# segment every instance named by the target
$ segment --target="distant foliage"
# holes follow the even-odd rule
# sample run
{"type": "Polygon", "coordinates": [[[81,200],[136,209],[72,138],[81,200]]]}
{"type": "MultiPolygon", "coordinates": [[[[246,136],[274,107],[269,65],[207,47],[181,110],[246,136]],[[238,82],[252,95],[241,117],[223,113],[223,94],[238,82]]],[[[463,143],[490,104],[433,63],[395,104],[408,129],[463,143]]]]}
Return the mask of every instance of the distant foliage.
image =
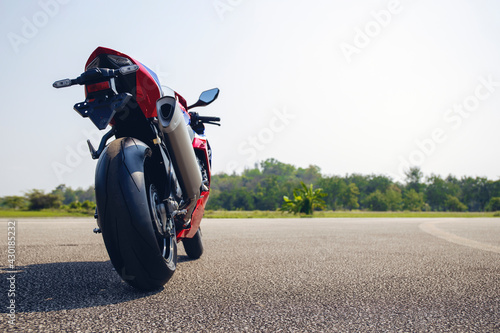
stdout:
{"type": "Polygon", "coordinates": [[[76,201],[69,203],[71,204],[62,206],[62,210],[63,209],[69,212],[89,214],[90,215],[95,213],[96,205],[96,203],[88,200],[86,200],[83,202],[76,201]]]}
{"type": "Polygon", "coordinates": [[[407,169],[405,183],[399,183],[384,175],[366,175],[356,174],[325,176],[317,166],[310,166],[304,169],[272,159],[268,159],[250,169],[246,169],[242,174],[212,174],[212,188],[206,209],[245,210],[276,210],[286,203],[285,196],[293,202],[294,189],[301,187],[301,182],[312,184],[314,188],[321,188],[326,195],[323,198],[326,210],[347,210],[356,209],[378,211],[471,211],[500,210],[499,203],[491,198],[500,197],[500,180],[493,181],[480,177],[464,177],[459,179],[451,175],[445,178],[432,174],[426,178],[418,166],[407,169]]]}
{"type": "Polygon", "coordinates": [[[389,203],[387,197],[381,191],[377,189],[376,191],[367,196],[364,202],[364,204],[369,210],[376,211],[385,211],[389,210],[389,203]]]}
{"type": "Polygon", "coordinates": [[[321,179],[320,168],[312,166],[305,169],[301,168],[297,168],[292,165],[283,163],[273,159],[268,159],[251,169],[247,169],[240,175],[234,174],[230,175],[226,174],[212,175],[211,182],[211,193],[208,202],[207,209],[246,210],[252,209],[263,210],[277,210],[282,206],[283,200],[283,196],[292,197],[294,189],[300,187],[300,181],[314,184],[321,179]]]}
{"type": "Polygon", "coordinates": [[[51,193],[57,195],[61,198],[63,204],[68,205],[74,202],[82,202],[86,201],[95,202],[95,192],[93,186],[89,187],[85,190],[81,188],[78,188],[75,190],[63,184],[61,184],[54,189],[51,193]]]}
{"type": "Polygon", "coordinates": [[[464,204],[456,197],[451,195],[447,195],[446,198],[447,196],[445,203],[445,207],[447,211],[460,212],[464,212],[468,210],[468,207],[464,204]]]}
{"type": "Polygon", "coordinates": [[[413,188],[411,188],[411,189],[405,192],[404,195],[403,203],[404,205],[404,209],[410,211],[422,211],[425,206],[424,196],[423,193],[419,193],[413,188]]]}
{"type": "Polygon", "coordinates": [[[9,209],[18,210],[26,208],[27,204],[27,199],[26,197],[16,196],[5,196],[7,197],[3,197],[0,201],[0,206],[9,209]]]}
{"type": "Polygon", "coordinates": [[[495,197],[491,198],[486,208],[487,211],[500,211],[500,197],[495,197]]]}
{"type": "Polygon", "coordinates": [[[59,208],[62,204],[60,196],[51,193],[46,195],[43,190],[34,189],[29,192],[26,195],[28,202],[28,206],[30,210],[35,210],[50,209],[59,208]]]}
{"type": "MultiPolygon", "coordinates": [[[[417,166],[407,169],[405,183],[397,182],[385,175],[374,175],[348,174],[344,176],[334,175],[322,175],[319,167],[312,165],[306,168],[300,168],[272,159],[268,159],[238,174],[213,174],[211,178],[211,191],[206,210],[250,210],[275,211],[285,207],[296,205],[300,212],[312,212],[315,208],[333,210],[410,211],[441,211],[468,212],[500,211],[500,180],[493,181],[483,177],[467,177],[457,178],[451,175],[445,178],[432,174],[426,177],[417,166]],[[314,192],[321,188],[321,203],[311,209],[302,207],[310,207],[310,203],[305,199],[300,205],[298,197],[305,198],[301,191],[314,192]]],[[[93,187],[73,189],[62,184],[49,193],[35,189],[27,192],[25,196],[7,196],[0,199],[0,209],[24,210],[59,209],[88,214],[92,214],[95,209],[95,193],[93,187]]]]}
{"type": "Polygon", "coordinates": [[[89,214],[95,210],[95,194],[92,186],[85,190],[81,188],[74,190],[72,188],[62,184],[49,193],[45,193],[45,191],[37,189],[30,190],[23,196],[7,196],[0,199],[0,206],[2,209],[25,210],[32,210],[55,209],[69,210],[74,212],[89,213],[89,214]]]}

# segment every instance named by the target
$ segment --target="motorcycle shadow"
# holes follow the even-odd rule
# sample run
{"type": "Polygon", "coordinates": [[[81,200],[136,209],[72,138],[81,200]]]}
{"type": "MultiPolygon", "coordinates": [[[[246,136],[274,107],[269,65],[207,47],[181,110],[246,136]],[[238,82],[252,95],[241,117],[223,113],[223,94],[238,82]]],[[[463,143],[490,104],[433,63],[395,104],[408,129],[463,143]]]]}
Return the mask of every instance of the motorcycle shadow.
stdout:
{"type": "MultiPolygon", "coordinates": [[[[110,261],[104,262],[67,262],[40,264],[16,267],[15,274],[3,267],[1,277],[2,285],[6,284],[1,290],[14,290],[15,295],[10,295],[8,300],[2,300],[2,304],[6,304],[11,299],[15,299],[16,312],[42,312],[66,310],[116,304],[150,296],[161,292],[164,288],[150,292],[141,292],[131,287],[123,281],[114,270],[110,261]]],[[[6,313],[8,309],[1,307],[0,313],[6,313]]],[[[7,292],[1,294],[0,299],[8,296],[7,292]]]]}
{"type": "Polygon", "coordinates": [[[178,265],[180,263],[194,261],[197,259],[192,259],[190,258],[186,255],[180,255],[180,253],[177,257],[177,261],[178,265]]]}

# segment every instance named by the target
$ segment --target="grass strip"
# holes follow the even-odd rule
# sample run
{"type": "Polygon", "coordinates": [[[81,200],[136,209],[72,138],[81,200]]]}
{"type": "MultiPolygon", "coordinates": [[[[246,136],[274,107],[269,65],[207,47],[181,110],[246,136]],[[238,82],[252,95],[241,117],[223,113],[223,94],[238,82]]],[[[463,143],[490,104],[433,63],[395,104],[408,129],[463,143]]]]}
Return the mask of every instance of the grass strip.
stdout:
{"type": "MultiPolygon", "coordinates": [[[[391,212],[384,212],[362,211],[357,210],[349,211],[321,211],[315,212],[313,216],[299,215],[277,211],[236,211],[214,210],[206,210],[204,216],[205,218],[232,219],[265,218],[308,218],[312,217],[317,218],[479,218],[483,217],[487,218],[496,217],[500,217],[500,212],[411,212],[407,211],[391,212]]],[[[63,217],[93,217],[93,213],[79,211],[51,210],[32,211],[16,210],[0,210],[0,218],[40,218],[63,217]]]]}

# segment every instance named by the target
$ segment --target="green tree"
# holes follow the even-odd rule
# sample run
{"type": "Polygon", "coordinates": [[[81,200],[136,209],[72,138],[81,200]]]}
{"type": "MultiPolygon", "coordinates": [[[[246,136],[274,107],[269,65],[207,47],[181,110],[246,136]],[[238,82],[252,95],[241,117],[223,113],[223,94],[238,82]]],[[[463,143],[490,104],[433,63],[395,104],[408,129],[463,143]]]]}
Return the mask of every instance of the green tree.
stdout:
{"type": "Polygon", "coordinates": [[[74,191],[69,187],[68,187],[64,184],[60,184],[50,193],[56,195],[57,195],[61,198],[62,202],[64,205],[68,205],[75,201],[78,201],[78,198],[74,191]]]}
{"type": "Polygon", "coordinates": [[[355,183],[350,183],[345,190],[342,195],[343,206],[348,209],[350,210],[359,208],[358,197],[359,199],[360,192],[358,188],[355,183]]]}
{"type": "Polygon", "coordinates": [[[387,202],[388,206],[388,210],[394,211],[398,211],[402,210],[403,206],[403,202],[401,189],[396,185],[395,184],[391,185],[390,185],[388,189],[386,190],[385,195],[387,202]]]}
{"type": "Polygon", "coordinates": [[[458,212],[462,212],[467,211],[467,206],[464,204],[456,197],[448,194],[445,202],[444,205],[446,210],[449,211],[458,212]]]}
{"type": "Polygon", "coordinates": [[[460,185],[463,197],[462,196],[462,201],[467,205],[470,211],[483,211],[486,205],[490,200],[490,196],[488,192],[488,179],[479,177],[474,178],[470,177],[463,177],[460,181],[460,185]]]}
{"type": "Polygon", "coordinates": [[[367,193],[371,193],[376,191],[377,190],[381,193],[385,193],[389,188],[393,182],[391,178],[383,175],[370,175],[368,178],[368,183],[366,189],[367,193]]]}
{"type": "Polygon", "coordinates": [[[2,199],[2,206],[6,207],[7,208],[16,210],[25,208],[26,206],[26,199],[25,197],[17,196],[7,196],[2,199]]]}
{"type": "Polygon", "coordinates": [[[95,202],[95,192],[93,187],[90,187],[86,189],[81,188],[77,188],[74,192],[76,196],[78,201],[83,202],[86,200],[93,201],[95,202]]]}
{"type": "Polygon", "coordinates": [[[287,195],[283,197],[284,202],[282,205],[281,210],[291,212],[295,214],[300,213],[304,213],[307,215],[312,215],[315,209],[315,208],[324,209],[325,203],[322,197],[327,196],[323,192],[321,188],[314,190],[311,183],[308,188],[302,181],[301,183],[301,187],[294,190],[293,194],[294,196],[293,200],[288,198],[287,195]]]}
{"type": "Polygon", "coordinates": [[[496,180],[498,181],[488,181],[487,183],[488,191],[491,197],[491,198],[496,197],[500,197],[500,180],[496,180]]]}
{"type": "Polygon", "coordinates": [[[313,184],[317,183],[318,181],[321,177],[321,170],[318,166],[310,165],[309,166],[309,167],[305,169],[301,168],[298,168],[295,173],[297,179],[304,182],[304,183],[313,184]]]}
{"type": "Polygon", "coordinates": [[[448,175],[445,180],[446,182],[446,186],[447,190],[450,195],[457,196],[459,199],[462,194],[460,187],[460,181],[455,177],[451,175],[448,175]]]}
{"type": "Polygon", "coordinates": [[[94,210],[96,207],[96,203],[88,200],[84,200],[86,201],[82,202],[81,206],[83,209],[90,210],[94,210]]]}
{"type": "Polygon", "coordinates": [[[342,195],[347,188],[345,181],[341,178],[337,176],[322,178],[318,181],[318,186],[322,188],[327,195],[325,199],[326,204],[329,209],[336,210],[342,207],[342,195]]]}
{"type": "Polygon", "coordinates": [[[387,211],[389,207],[388,201],[386,197],[381,191],[377,189],[375,192],[373,192],[367,196],[364,203],[367,208],[372,211],[387,211]]]}
{"type": "Polygon", "coordinates": [[[284,183],[279,181],[280,177],[276,175],[269,175],[261,180],[257,185],[254,192],[256,202],[259,209],[266,210],[275,210],[279,208],[281,204],[281,199],[283,195],[280,184],[284,183]]]}
{"type": "Polygon", "coordinates": [[[273,158],[271,158],[261,162],[262,173],[264,176],[271,175],[279,176],[281,181],[283,178],[292,177],[296,171],[296,169],[293,165],[280,162],[273,158]]]}
{"type": "Polygon", "coordinates": [[[447,195],[449,195],[449,189],[446,181],[439,176],[435,175],[431,175],[428,179],[428,184],[426,188],[425,194],[427,199],[427,202],[430,206],[432,210],[441,211],[446,209],[446,202],[448,198],[447,195]]]}
{"type": "Polygon", "coordinates": [[[423,174],[419,167],[414,166],[416,167],[409,167],[411,168],[407,171],[405,173],[406,176],[407,190],[411,190],[412,189],[416,192],[418,193],[422,190],[423,184],[422,185],[423,174]]]}
{"type": "Polygon", "coordinates": [[[61,196],[54,194],[47,194],[42,190],[34,189],[26,194],[26,196],[29,202],[29,210],[37,210],[54,208],[58,208],[62,205],[61,196]]]}
{"type": "Polygon", "coordinates": [[[500,211],[500,197],[495,197],[491,198],[487,206],[486,205],[486,210],[489,211],[500,211]]]}
{"type": "Polygon", "coordinates": [[[424,200],[424,196],[423,193],[417,193],[415,189],[411,188],[409,191],[405,191],[403,201],[405,210],[414,211],[422,211],[423,208],[425,204],[424,200]]]}
{"type": "Polygon", "coordinates": [[[76,201],[83,202],[87,200],[95,203],[95,192],[93,187],[91,186],[86,189],[78,188],[74,191],[71,187],[67,187],[64,183],[56,187],[51,193],[52,194],[60,196],[61,200],[64,205],[68,205],[76,201]]]}
{"type": "Polygon", "coordinates": [[[345,177],[344,180],[347,186],[352,183],[356,186],[358,194],[357,195],[357,200],[358,204],[356,205],[354,204],[352,208],[348,208],[344,203],[344,207],[351,209],[357,209],[361,207],[359,203],[363,203],[367,195],[371,192],[370,188],[370,180],[371,176],[369,176],[358,174],[352,174],[345,177]]]}
{"type": "Polygon", "coordinates": [[[78,201],[74,201],[69,204],[69,208],[72,209],[78,210],[82,208],[82,204],[78,201]]]}

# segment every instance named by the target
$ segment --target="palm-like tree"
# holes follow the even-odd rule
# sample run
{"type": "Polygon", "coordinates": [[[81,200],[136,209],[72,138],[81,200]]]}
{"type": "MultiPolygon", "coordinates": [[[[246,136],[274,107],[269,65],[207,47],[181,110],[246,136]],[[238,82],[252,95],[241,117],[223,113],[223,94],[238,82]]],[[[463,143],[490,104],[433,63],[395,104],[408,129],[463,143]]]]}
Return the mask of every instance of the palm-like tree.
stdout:
{"type": "Polygon", "coordinates": [[[284,202],[280,210],[291,212],[295,214],[300,213],[304,213],[307,215],[312,215],[315,208],[325,209],[325,201],[321,198],[328,195],[320,188],[314,190],[311,183],[309,187],[304,184],[304,182],[301,182],[301,187],[294,190],[293,193],[294,197],[295,198],[291,199],[286,196],[283,197],[284,202]]]}

